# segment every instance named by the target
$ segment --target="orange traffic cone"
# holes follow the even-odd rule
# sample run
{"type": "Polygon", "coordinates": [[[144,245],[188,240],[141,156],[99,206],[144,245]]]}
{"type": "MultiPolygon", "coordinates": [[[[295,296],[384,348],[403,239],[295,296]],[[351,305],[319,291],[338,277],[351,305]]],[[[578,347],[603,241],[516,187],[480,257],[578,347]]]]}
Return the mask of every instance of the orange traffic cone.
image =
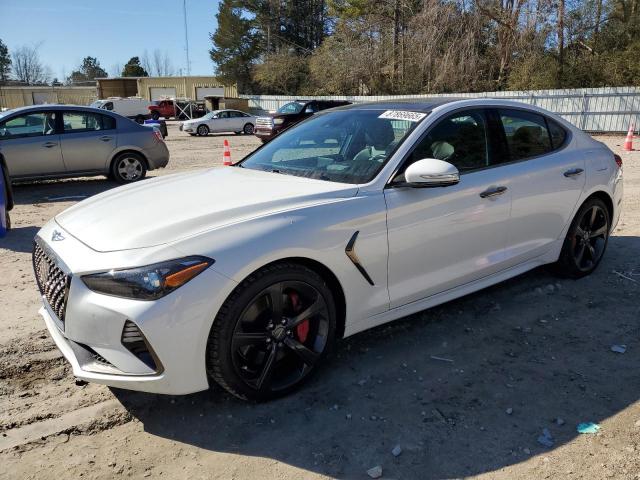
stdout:
{"type": "Polygon", "coordinates": [[[632,123],[631,123],[628,131],[624,145],[624,150],[627,151],[633,151],[633,139],[635,127],[636,126],[632,123]]]}
{"type": "Polygon", "coordinates": [[[228,166],[232,165],[230,148],[228,140],[225,139],[224,141],[223,166],[228,166]]]}

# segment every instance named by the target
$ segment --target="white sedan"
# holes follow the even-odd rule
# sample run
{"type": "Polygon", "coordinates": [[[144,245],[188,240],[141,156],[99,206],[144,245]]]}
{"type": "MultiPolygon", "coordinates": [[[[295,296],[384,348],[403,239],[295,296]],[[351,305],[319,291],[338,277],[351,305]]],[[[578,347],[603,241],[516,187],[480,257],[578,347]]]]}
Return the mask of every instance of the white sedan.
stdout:
{"type": "Polygon", "coordinates": [[[562,119],[542,109],[508,101],[440,99],[410,102],[391,101],[354,105],[323,112],[285,132],[234,166],[162,177],[98,194],[57,215],[37,233],[33,265],[44,303],[40,311],[53,338],[80,379],[141,391],[182,394],[206,389],[214,381],[241,399],[262,400],[280,396],[298,387],[316,371],[337,340],[498,283],[544,264],[553,264],[559,273],[576,279],[592,272],[602,259],[609,235],[620,217],[622,190],[622,161],[605,146],[562,119]]]}
{"type": "Polygon", "coordinates": [[[209,133],[226,132],[234,132],[238,134],[244,133],[249,135],[253,134],[256,121],[256,117],[240,111],[226,109],[228,110],[216,110],[208,113],[202,117],[189,120],[182,122],[179,129],[191,135],[207,136],[209,133]]]}

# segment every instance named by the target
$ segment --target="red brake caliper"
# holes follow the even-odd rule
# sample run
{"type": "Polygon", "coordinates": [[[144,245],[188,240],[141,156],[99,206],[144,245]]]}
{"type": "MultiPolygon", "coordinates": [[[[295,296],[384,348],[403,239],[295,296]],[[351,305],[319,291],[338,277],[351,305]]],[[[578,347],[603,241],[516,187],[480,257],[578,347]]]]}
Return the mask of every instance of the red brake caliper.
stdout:
{"type": "MultiPolygon", "coordinates": [[[[306,341],[309,331],[309,320],[305,319],[304,321],[299,324],[296,328],[296,335],[299,341],[303,343],[306,341]]],[[[292,291],[289,294],[294,312],[299,313],[301,307],[299,301],[299,297],[297,293],[292,291]]]]}

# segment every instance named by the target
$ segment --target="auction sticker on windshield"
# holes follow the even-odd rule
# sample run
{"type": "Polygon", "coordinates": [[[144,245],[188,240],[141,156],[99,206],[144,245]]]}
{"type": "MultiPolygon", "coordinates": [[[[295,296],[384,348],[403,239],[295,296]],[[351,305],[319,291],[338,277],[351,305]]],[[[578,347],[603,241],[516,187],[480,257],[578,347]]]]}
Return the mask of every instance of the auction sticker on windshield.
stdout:
{"type": "Polygon", "coordinates": [[[378,117],[379,118],[417,122],[423,119],[427,114],[418,112],[406,111],[391,110],[387,110],[378,117]]]}

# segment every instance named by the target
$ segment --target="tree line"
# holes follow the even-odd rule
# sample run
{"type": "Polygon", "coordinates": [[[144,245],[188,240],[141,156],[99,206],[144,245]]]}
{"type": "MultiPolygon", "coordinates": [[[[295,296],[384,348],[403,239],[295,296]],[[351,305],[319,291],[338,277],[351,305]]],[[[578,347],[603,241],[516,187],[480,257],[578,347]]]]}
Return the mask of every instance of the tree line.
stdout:
{"type": "Polygon", "coordinates": [[[640,78],[640,0],[269,0],[222,0],[217,14],[218,28],[212,35],[210,55],[219,76],[228,82],[236,82],[242,93],[287,94],[403,94],[638,85],[640,78]]]}
{"type": "MultiPolygon", "coordinates": [[[[83,59],[80,65],[67,76],[63,74],[63,81],[52,75],[51,68],[41,60],[39,52],[40,44],[20,46],[11,53],[5,43],[0,38],[0,83],[5,83],[12,80],[28,85],[59,85],[63,84],[71,85],[92,82],[97,78],[104,78],[109,77],[109,73],[103,68],[96,57],[88,56],[83,59]]],[[[123,65],[117,64],[111,67],[111,76],[133,77],[160,76],[170,76],[175,75],[176,71],[167,53],[157,49],[150,54],[145,50],[141,57],[137,56],[132,57],[123,65]]]]}

